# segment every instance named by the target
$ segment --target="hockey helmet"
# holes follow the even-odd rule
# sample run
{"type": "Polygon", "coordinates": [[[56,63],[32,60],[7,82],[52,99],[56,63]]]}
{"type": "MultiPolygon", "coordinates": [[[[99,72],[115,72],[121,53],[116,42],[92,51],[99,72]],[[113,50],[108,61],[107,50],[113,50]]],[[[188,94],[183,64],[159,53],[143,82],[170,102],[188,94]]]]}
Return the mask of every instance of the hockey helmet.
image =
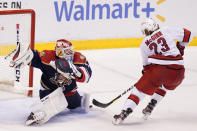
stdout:
{"type": "Polygon", "coordinates": [[[59,58],[64,58],[68,60],[72,58],[73,56],[73,49],[72,51],[73,48],[72,43],[69,41],[64,39],[60,39],[56,41],[55,52],[56,50],[56,56],[61,57],[59,58]]]}
{"type": "Polygon", "coordinates": [[[144,22],[141,23],[141,30],[144,36],[145,34],[147,36],[153,34],[151,33],[159,29],[159,25],[151,18],[147,18],[144,22]]]}

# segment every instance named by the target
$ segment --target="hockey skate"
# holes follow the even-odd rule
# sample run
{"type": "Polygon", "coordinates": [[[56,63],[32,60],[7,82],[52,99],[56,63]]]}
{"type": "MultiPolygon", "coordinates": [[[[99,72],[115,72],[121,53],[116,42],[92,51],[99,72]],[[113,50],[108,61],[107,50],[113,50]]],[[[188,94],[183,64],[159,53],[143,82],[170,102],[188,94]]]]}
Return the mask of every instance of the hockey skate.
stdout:
{"type": "Polygon", "coordinates": [[[118,115],[114,115],[114,117],[112,118],[114,118],[112,122],[114,125],[118,125],[118,124],[122,123],[122,121],[126,118],[127,118],[128,115],[133,112],[131,108],[127,108],[127,110],[122,110],[120,114],[118,115]]]}
{"type": "Polygon", "coordinates": [[[157,103],[157,101],[153,99],[152,98],[150,104],[149,102],[146,108],[145,109],[144,108],[142,112],[144,116],[145,117],[143,117],[146,121],[148,118],[151,114],[154,108],[157,103]]]}
{"type": "Polygon", "coordinates": [[[44,120],[45,114],[43,111],[36,111],[38,112],[33,113],[35,112],[31,112],[27,119],[25,123],[27,126],[38,125],[39,125],[43,122],[41,121],[44,120]]]}

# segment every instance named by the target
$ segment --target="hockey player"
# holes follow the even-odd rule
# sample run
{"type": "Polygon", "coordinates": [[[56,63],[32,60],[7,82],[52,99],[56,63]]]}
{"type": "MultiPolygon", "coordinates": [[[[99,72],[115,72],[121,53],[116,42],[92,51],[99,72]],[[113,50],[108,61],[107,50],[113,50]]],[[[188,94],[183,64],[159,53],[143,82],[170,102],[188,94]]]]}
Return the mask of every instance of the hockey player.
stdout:
{"type": "Polygon", "coordinates": [[[146,117],[151,114],[153,109],[161,100],[165,95],[168,90],[173,90],[180,85],[184,78],[185,69],[183,63],[183,58],[185,46],[187,46],[192,39],[191,32],[184,28],[165,27],[161,28],[159,26],[153,19],[148,19],[141,24],[142,28],[142,33],[146,36],[142,42],[140,46],[143,63],[143,73],[142,77],[138,80],[124,104],[121,113],[117,115],[114,115],[112,123],[117,124],[121,123],[128,115],[132,113],[141,100],[147,95],[151,95],[152,97],[150,102],[147,106],[143,111],[143,113],[146,117]],[[178,41],[177,43],[174,41],[178,41]]]}
{"type": "Polygon", "coordinates": [[[32,111],[28,118],[27,117],[26,125],[42,124],[48,121],[49,119],[62,111],[67,108],[72,110],[77,109],[82,111],[87,112],[89,107],[89,94],[85,93],[79,93],[77,90],[77,82],[83,82],[87,83],[91,77],[92,71],[86,58],[86,57],[79,52],[73,51],[73,47],[71,42],[64,39],[61,39],[56,42],[55,50],[45,50],[41,52],[34,50],[29,50],[11,62],[13,67],[20,66],[27,64],[41,70],[42,74],[40,82],[41,86],[39,93],[40,99],[39,108],[32,111]]]}

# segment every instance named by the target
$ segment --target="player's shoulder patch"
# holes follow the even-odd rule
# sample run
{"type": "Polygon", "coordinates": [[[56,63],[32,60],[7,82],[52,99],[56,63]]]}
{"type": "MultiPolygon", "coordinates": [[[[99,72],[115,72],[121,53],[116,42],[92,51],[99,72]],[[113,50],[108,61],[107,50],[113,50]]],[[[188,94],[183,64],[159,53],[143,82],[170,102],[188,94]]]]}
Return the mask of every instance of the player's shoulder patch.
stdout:
{"type": "Polygon", "coordinates": [[[41,53],[40,51],[40,57],[45,57],[46,56],[46,52],[42,51],[41,53]]]}
{"type": "Polygon", "coordinates": [[[80,54],[79,59],[82,60],[86,59],[86,57],[82,55],[81,56],[80,54]]]}
{"type": "Polygon", "coordinates": [[[53,50],[45,50],[41,52],[40,51],[39,55],[41,59],[41,61],[45,63],[49,63],[51,61],[56,59],[55,51],[53,50]]]}
{"type": "Polygon", "coordinates": [[[40,57],[44,57],[50,55],[54,55],[55,53],[55,51],[53,50],[42,50],[44,51],[40,52],[40,57]]]}
{"type": "Polygon", "coordinates": [[[75,52],[74,54],[74,58],[73,63],[76,64],[84,64],[86,61],[86,57],[79,52],[75,52]]]}

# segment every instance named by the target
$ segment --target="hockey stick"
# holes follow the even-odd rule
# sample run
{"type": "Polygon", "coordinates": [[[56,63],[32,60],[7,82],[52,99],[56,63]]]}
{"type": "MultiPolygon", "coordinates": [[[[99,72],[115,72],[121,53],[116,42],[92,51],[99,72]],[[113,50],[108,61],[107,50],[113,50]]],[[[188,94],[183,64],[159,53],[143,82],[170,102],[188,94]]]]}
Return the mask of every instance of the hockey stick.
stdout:
{"type": "Polygon", "coordinates": [[[107,103],[102,103],[100,102],[95,99],[92,100],[92,103],[96,106],[103,108],[105,108],[112,104],[113,103],[117,100],[124,95],[129,91],[134,88],[134,85],[132,86],[118,96],[109,102],[107,103]]]}

